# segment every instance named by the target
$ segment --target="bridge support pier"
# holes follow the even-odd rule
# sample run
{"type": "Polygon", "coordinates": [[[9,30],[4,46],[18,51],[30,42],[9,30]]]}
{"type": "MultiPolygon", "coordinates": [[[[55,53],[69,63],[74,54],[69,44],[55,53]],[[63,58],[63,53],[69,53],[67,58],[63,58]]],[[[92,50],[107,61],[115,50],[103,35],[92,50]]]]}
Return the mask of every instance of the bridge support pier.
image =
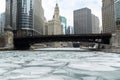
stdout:
{"type": "Polygon", "coordinates": [[[120,30],[117,30],[116,33],[112,34],[111,44],[113,49],[117,49],[115,48],[120,49],[120,30]]]}
{"type": "Polygon", "coordinates": [[[9,25],[7,26],[6,26],[4,30],[5,30],[4,33],[4,49],[14,49],[13,38],[13,33],[12,29],[9,25]]]}
{"type": "Polygon", "coordinates": [[[111,49],[111,45],[103,44],[98,44],[97,49],[111,49]]]}

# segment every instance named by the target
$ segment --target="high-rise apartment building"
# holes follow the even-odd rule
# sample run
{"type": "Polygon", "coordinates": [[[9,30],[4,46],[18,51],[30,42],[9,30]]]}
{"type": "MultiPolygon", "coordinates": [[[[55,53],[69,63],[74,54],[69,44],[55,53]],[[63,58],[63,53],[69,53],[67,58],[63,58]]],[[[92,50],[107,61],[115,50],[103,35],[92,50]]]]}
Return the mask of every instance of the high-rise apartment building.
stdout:
{"type": "Polygon", "coordinates": [[[41,34],[43,34],[44,18],[44,12],[42,6],[42,1],[40,0],[6,0],[6,26],[9,25],[14,29],[12,30],[24,29],[33,30],[41,34]]]}
{"type": "Polygon", "coordinates": [[[92,33],[92,23],[91,10],[87,8],[81,8],[83,9],[75,10],[74,13],[74,33],[77,34],[88,34],[92,33]]]}
{"type": "Polygon", "coordinates": [[[95,34],[100,33],[100,28],[99,25],[100,27],[99,18],[93,14],[92,15],[92,33],[95,34]]]}
{"type": "Polygon", "coordinates": [[[103,29],[103,33],[114,33],[116,31],[115,22],[115,15],[114,11],[115,13],[114,8],[114,0],[102,0],[102,17],[103,29]]]}

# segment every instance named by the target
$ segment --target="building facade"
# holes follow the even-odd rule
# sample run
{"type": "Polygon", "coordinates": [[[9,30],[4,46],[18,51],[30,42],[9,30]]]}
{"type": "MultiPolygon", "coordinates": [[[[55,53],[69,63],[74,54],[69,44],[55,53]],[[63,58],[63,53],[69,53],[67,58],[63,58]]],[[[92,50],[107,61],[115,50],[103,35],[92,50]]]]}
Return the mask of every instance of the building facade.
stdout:
{"type": "MultiPolygon", "coordinates": [[[[44,31],[45,35],[62,35],[63,33],[63,26],[62,28],[60,17],[58,4],[56,4],[54,11],[53,19],[47,22],[45,18],[45,26],[44,31]]],[[[48,43],[46,44],[50,47],[54,47],[57,48],[58,47],[62,47],[62,42],[51,42],[53,43],[48,43]]]]}
{"type": "Polygon", "coordinates": [[[92,33],[95,34],[100,33],[100,29],[99,24],[100,26],[99,19],[99,18],[93,14],[92,15],[92,33]]]}
{"type": "Polygon", "coordinates": [[[34,30],[43,35],[43,27],[45,26],[44,19],[44,11],[42,5],[42,0],[31,0],[33,3],[33,23],[34,27],[33,25],[34,30]]]}
{"type": "Polygon", "coordinates": [[[116,27],[119,31],[120,29],[120,0],[115,0],[115,15],[116,27]]]}
{"type": "Polygon", "coordinates": [[[7,25],[13,26],[12,25],[12,21],[11,23],[12,19],[12,0],[6,0],[6,16],[5,23],[5,27],[7,27],[7,25]]]}
{"type": "Polygon", "coordinates": [[[116,27],[116,31],[115,42],[115,46],[119,47],[120,49],[120,0],[115,0],[115,17],[116,27]]]}
{"type": "Polygon", "coordinates": [[[103,33],[114,33],[116,31],[115,22],[115,17],[114,4],[114,0],[102,0],[102,17],[103,29],[103,33]]]}
{"type": "Polygon", "coordinates": [[[92,32],[92,23],[91,10],[87,8],[81,8],[83,9],[75,10],[74,13],[74,33],[77,34],[91,34],[92,32]]]}
{"type": "Polygon", "coordinates": [[[42,6],[42,1],[40,0],[6,0],[6,26],[9,25],[11,26],[13,30],[25,29],[29,30],[33,30],[41,34],[43,34],[44,18],[44,12],[42,6]]]}
{"type": "Polygon", "coordinates": [[[2,29],[1,22],[1,13],[0,16],[0,35],[1,33],[1,27],[2,29]]]}
{"type": "Polygon", "coordinates": [[[74,28],[72,26],[68,26],[66,29],[66,34],[74,34],[74,28]]]}
{"type": "Polygon", "coordinates": [[[67,23],[67,19],[65,17],[61,16],[60,17],[61,24],[63,28],[63,34],[66,34],[67,23]]]}
{"type": "Polygon", "coordinates": [[[18,16],[17,14],[18,19],[17,24],[18,22],[17,29],[30,29],[31,28],[32,30],[33,26],[33,23],[32,25],[33,20],[32,15],[33,17],[33,10],[32,1],[30,0],[18,0],[17,4],[18,3],[20,3],[16,6],[18,6],[18,16]]]}
{"type": "Polygon", "coordinates": [[[53,19],[49,21],[48,22],[48,35],[58,35],[63,34],[63,28],[62,28],[60,19],[59,10],[58,4],[57,3],[54,11],[53,19]]]}
{"type": "Polygon", "coordinates": [[[0,33],[3,33],[4,32],[5,22],[5,13],[3,13],[1,14],[0,23],[0,33]]]}

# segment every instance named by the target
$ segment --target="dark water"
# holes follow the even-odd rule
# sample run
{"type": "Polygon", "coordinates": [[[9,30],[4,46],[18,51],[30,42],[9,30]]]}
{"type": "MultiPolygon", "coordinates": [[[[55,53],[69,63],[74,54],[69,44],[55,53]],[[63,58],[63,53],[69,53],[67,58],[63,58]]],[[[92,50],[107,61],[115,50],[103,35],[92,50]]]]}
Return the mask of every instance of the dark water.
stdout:
{"type": "Polygon", "coordinates": [[[120,55],[118,54],[107,53],[99,52],[94,52],[70,51],[52,51],[48,50],[50,51],[1,51],[0,54],[0,80],[120,80],[120,55]]]}

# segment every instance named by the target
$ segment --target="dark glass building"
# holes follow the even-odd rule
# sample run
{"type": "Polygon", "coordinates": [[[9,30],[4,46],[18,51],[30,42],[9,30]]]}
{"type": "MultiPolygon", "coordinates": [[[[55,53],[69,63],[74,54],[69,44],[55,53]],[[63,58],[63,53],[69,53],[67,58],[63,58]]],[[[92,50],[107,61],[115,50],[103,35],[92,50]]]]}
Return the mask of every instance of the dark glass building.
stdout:
{"type": "Polygon", "coordinates": [[[6,0],[6,25],[10,25],[13,29],[14,30],[18,30],[22,29],[27,30],[33,30],[41,34],[43,34],[44,18],[44,13],[43,9],[41,5],[42,5],[42,1],[40,0],[6,0]]]}

